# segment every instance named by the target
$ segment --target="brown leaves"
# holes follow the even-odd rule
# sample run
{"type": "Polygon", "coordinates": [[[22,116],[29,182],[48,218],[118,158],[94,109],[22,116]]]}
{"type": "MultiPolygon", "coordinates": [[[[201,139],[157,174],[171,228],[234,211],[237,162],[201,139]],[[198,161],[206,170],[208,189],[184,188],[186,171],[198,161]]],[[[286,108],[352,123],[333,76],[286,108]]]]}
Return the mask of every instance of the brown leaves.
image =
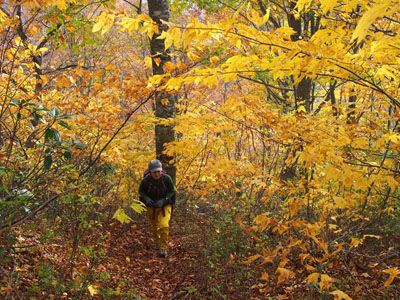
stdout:
{"type": "Polygon", "coordinates": [[[277,283],[279,284],[286,283],[290,278],[294,277],[295,273],[292,271],[288,269],[282,267],[278,267],[276,271],[276,272],[278,275],[277,283]]]}
{"type": "Polygon", "coordinates": [[[258,259],[258,258],[262,257],[261,255],[257,254],[252,256],[251,256],[246,259],[247,260],[242,261],[243,264],[248,265],[249,265],[258,259]]]}
{"type": "Polygon", "coordinates": [[[8,285],[6,287],[2,287],[0,290],[0,294],[5,295],[6,295],[10,294],[13,290],[12,286],[8,285]]]}

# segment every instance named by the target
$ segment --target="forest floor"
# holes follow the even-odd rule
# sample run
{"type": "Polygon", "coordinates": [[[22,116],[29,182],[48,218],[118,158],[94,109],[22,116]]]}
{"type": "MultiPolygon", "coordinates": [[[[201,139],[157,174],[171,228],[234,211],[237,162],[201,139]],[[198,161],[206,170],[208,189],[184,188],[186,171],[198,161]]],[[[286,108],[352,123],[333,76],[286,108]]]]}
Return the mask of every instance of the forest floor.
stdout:
{"type": "MultiPolygon", "coordinates": [[[[214,222],[210,216],[183,215],[179,213],[171,222],[169,254],[167,258],[158,258],[157,250],[151,238],[145,215],[135,216],[135,222],[128,224],[121,224],[115,220],[97,227],[97,234],[105,237],[100,246],[93,253],[103,252],[102,256],[84,255],[77,256],[71,269],[71,243],[57,237],[43,242],[39,241],[43,233],[35,231],[28,232],[26,227],[16,230],[16,234],[26,247],[16,248],[7,264],[0,265],[0,299],[130,299],[135,300],[154,299],[158,300],[195,299],[286,299],[333,299],[328,293],[322,295],[314,288],[307,287],[304,283],[305,274],[298,274],[285,286],[267,286],[260,283],[260,269],[255,265],[246,267],[237,259],[231,263],[232,254],[225,251],[229,243],[229,236],[223,235],[217,249],[227,254],[219,261],[214,259],[215,269],[209,266],[214,249],[208,244],[211,240],[212,230],[209,222],[214,222]],[[67,288],[71,281],[75,283],[75,290],[67,288]]],[[[399,287],[395,285],[390,291],[381,287],[383,282],[381,273],[373,270],[368,272],[352,260],[346,270],[338,264],[333,278],[341,278],[341,287],[355,299],[395,299],[400,294],[399,287]]],[[[88,244],[95,245],[96,232],[86,238],[92,241],[88,244]]],[[[264,266],[263,271],[267,270],[272,277],[275,273],[264,266]]],[[[238,236],[235,243],[245,243],[238,236]]]]}
{"type": "Polygon", "coordinates": [[[137,295],[145,299],[195,299],[190,295],[195,293],[198,289],[198,279],[196,275],[196,270],[192,268],[192,261],[197,259],[200,249],[197,247],[192,247],[191,243],[187,241],[188,237],[177,234],[175,230],[171,229],[170,244],[167,258],[159,258],[157,254],[157,249],[150,237],[150,232],[148,229],[148,224],[144,219],[140,219],[138,222],[131,226],[114,223],[112,227],[107,258],[102,265],[112,274],[111,286],[117,286],[119,281],[124,280],[131,288],[137,291],[137,295]]]}
{"type": "Polygon", "coordinates": [[[0,265],[0,299],[62,299],[161,299],[196,299],[193,295],[198,289],[198,280],[195,269],[191,267],[198,254],[200,249],[187,242],[188,236],[178,235],[171,229],[170,246],[167,258],[159,258],[157,249],[150,237],[147,221],[141,216],[132,224],[121,224],[115,220],[102,228],[107,231],[106,238],[100,248],[107,254],[99,260],[99,264],[93,264],[88,258],[81,255],[75,261],[72,276],[70,270],[71,244],[55,238],[50,242],[40,243],[40,232],[31,232],[27,234],[26,228],[20,231],[16,228],[16,234],[26,247],[16,247],[5,264],[0,265]],[[67,292],[67,281],[86,286],[84,291],[67,292]]]}

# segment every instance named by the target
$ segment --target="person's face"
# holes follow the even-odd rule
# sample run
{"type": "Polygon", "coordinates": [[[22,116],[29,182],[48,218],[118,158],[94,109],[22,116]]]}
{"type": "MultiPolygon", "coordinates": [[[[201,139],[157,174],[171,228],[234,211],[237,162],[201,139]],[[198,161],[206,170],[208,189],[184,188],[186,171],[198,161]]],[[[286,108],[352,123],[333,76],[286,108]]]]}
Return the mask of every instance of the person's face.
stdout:
{"type": "Polygon", "coordinates": [[[153,179],[157,180],[160,179],[161,175],[161,171],[153,171],[155,172],[150,172],[153,179]]]}

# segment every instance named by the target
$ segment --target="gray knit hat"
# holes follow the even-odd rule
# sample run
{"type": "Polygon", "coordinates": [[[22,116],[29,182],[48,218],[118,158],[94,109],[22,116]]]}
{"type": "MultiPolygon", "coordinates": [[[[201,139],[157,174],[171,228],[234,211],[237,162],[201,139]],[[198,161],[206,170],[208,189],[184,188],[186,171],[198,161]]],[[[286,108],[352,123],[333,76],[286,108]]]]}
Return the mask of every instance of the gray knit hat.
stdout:
{"type": "Polygon", "coordinates": [[[158,160],[151,160],[149,163],[148,168],[150,172],[162,171],[162,163],[158,160]]]}

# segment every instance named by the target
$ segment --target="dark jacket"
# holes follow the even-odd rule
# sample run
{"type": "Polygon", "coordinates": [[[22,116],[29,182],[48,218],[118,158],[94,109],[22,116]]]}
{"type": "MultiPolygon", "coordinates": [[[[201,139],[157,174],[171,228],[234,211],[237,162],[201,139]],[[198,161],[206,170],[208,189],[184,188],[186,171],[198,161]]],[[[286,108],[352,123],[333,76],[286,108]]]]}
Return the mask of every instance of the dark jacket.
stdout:
{"type": "Polygon", "coordinates": [[[150,175],[148,175],[141,181],[139,189],[140,200],[147,206],[162,207],[167,204],[175,204],[175,188],[171,177],[167,174],[163,174],[160,179],[156,180],[150,175]]]}

